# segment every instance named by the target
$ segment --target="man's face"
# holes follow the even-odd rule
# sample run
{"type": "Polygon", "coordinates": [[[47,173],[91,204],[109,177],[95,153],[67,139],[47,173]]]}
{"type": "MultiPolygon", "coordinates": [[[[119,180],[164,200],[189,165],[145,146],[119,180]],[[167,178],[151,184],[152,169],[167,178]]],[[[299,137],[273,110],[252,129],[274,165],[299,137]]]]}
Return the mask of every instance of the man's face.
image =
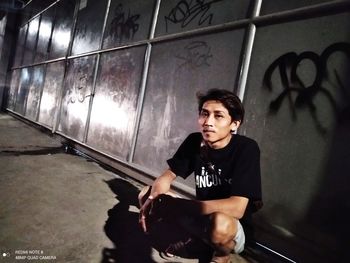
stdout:
{"type": "Polygon", "coordinates": [[[231,138],[231,130],[235,130],[239,127],[240,123],[239,121],[233,121],[228,111],[221,102],[213,100],[209,100],[204,103],[198,119],[199,128],[202,134],[204,140],[211,148],[217,149],[225,147],[229,142],[231,138]]]}

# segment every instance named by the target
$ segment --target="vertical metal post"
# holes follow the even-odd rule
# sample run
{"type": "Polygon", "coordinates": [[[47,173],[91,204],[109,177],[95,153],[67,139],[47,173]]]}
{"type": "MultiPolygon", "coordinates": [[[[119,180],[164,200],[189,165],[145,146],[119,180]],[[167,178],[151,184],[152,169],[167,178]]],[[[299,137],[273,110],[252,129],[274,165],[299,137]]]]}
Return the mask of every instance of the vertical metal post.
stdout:
{"type": "Polygon", "coordinates": [[[151,27],[149,39],[153,39],[154,37],[156,26],[158,18],[159,11],[161,2],[161,0],[157,0],[154,13],[153,19],[151,27]]]}
{"type": "MultiPolygon", "coordinates": [[[[101,53],[98,53],[97,56],[94,73],[93,82],[93,83],[89,100],[89,105],[87,117],[85,125],[84,135],[83,139],[83,143],[86,143],[87,141],[90,124],[91,114],[95,92],[97,79],[98,71],[99,66],[101,57],[101,53]]],[[[103,39],[108,17],[109,10],[110,8],[111,0],[108,0],[108,1],[105,14],[104,21],[102,29],[101,37],[99,45],[99,49],[102,49],[103,43],[103,39]]]]}
{"type": "MultiPolygon", "coordinates": [[[[59,125],[62,104],[63,98],[63,92],[65,85],[65,80],[67,73],[69,62],[67,58],[71,50],[73,42],[75,28],[76,26],[77,18],[79,7],[80,0],[77,0],[76,3],[73,18],[73,22],[69,46],[68,46],[64,61],[65,62],[63,79],[62,82],[61,88],[59,92],[58,103],[56,104],[56,108],[55,117],[52,129],[52,133],[55,133],[59,125]]],[[[57,10],[56,8],[56,13],[55,22],[56,24],[57,14],[57,10]]],[[[58,0],[57,3],[59,2],[58,0]]]]}
{"type": "Polygon", "coordinates": [[[152,46],[149,42],[147,45],[146,55],[145,53],[144,67],[142,75],[141,85],[137,106],[136,115],[136,119],[133,132],[133,136],[132,141],[130,153],[127,159],[127,162],[131,163],[133,159],[135,152],[136,144],[140,125],[144,99],[148,74],[149,65],[150,61],[150,57],[152,46]]]}
{"type": "MultiPolygon", "coordinates": [[[[248,26],[248,32],[246,40],[246,44],[243,57],[242,62],[239,78],[237,93],[238,97],[243,101],[244,96],[246,88],[246,85],[249,68],[251,57],[254,42],[256,30],[256,26],[252,23],[248,26]]],[[[261,7],[262,0],[256,0],[254,4],[253,15],[252,13],[252,18],[259,16],[261,7]]]]}
{"type": "MultiPolygon", "coordinates": [[[[151,43],[147,43],[147,49],[145,55],[143,72],[142,73],[142,77],[140,91],[137,105],[136,114],[136,118],[134,127],[132,140],[130,152],[127,158],[127,162],[130,163],[133,161],[134,156],[136,147],[137,139],[139,133],[139,129],[141,120],[141,116],[143,107],[144,99],[146,90],[146,86],[148,75],[149,66],[152,47],[151,43]]],[[[154,38],[155,30],[157,22],[161,0],[157,0],[156,4],[150,32],[149,36],[149,40],[154,38]]]]}
{"type": "Polygon", "coordinates": [[[87,142],[88,132],[90,124],[91,113],[92,109],[93,99],[95,94],[95,90],[97,78],[98,71],[100,60],[101,55],[100,52],[97,56],[95,64],[93,80],[93,83],[91,88],[91,92],[89,98],[89,104],[87,116],[85,123],[85,128],[84,132],[83,141],[81,142],[85,143],[87,142]]]}

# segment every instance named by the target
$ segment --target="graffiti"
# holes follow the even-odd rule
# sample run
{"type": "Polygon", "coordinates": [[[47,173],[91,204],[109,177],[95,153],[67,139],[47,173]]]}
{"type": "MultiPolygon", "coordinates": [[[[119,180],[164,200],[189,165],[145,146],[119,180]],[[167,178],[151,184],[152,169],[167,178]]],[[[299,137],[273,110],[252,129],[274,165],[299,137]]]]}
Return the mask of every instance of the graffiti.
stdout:
{"type": "Polygon", "coordinates": [[[91,94],[85,95],[85,92],[87,88],[87,75],[82,75],[84,76],[79,77],[78,83],[73,85],[73,90],[70,95],[69,102],[73,104],[77,102],[82,103],[84,102],[86,98],[92,96],[91,94]]]}
{"type": "Polygon", "coordinates": [[[127,17],[126,16],[123,10],[123,6],[124,5],[120,4],[115,8],[114,13],[114,17],[110,25],[109,35],[111,36],[113,40],[117,40],[121,41],[125,38],[126,39],[132,39],[139,28],[139,24],[136,23],[137,21],[140,17],[140,15],[131,15],[130,9],[129,9],[127,17]]]}
{"type": "Polygon", "coordinates": [[[176,5],[165,18],[166,32],[168,32],[168,23],[181,24],[181,28],[183,28],[190,24],[193,20],[197,19],[199,26],[207,22],[207,25],[211,25],[213,17],[213,14],[208,12],[214,3],[222,1],[223,0],[213,0],[209,1],[205,0],[180,0],[176,5]]]}
{"type": "MultiPolygon", "coordinates": [[[[283,55],[274,61],[265,72],[263,83],[263,87],[271,91],[273,90],[272,79],[272,75],[278,67],[283,88],[282,93],[270,103],[270,110],[273,112],[277,112],[281,106],[286,97],[290,104],[292,111],[292,117],[294,121],[297,118],[296,109],[304,108],[307,107],[310,111],[313,118],[318,129],[321,134],[326,134],[327,130],[320,120],[317,114],[316,106],[314,102],[316,95],[321,94],[325,96],[333,109],[336,115],[339,116],[339,110],[335,100],[330,92],[325,88],[322,85],[324,81],[329,80],[329,71],[328,60],[333,53],[338,52],[344,53],[350,60],[350,43],[344,43],[342,42],[333,44],[325,49],[320,55],[310,51],[303,52],[299,55],[294,52],[291,52],[283,55]],[[315,67],[316,71],[314,81],[310,86],[306,86],[298,74],[297,69],[301,62],[306,60],[311,61],[315,67]],[[296,93],[296,96],[292,97],[292,93],[296,93]]],[[[342,83],[336,70],[333,70],[338,83],[338,87],[343,91],[344,95],[350,98],[350,94],[347,94],[345,87],[342,83]]]]}
{"type": "Polygon", "coordinates": [[[184,47],[185,54],[183,55],[176,55],[175,57],[183,61],[183,63],[178,67],[188,66],[194,68],[196,68],[204,66],[210,66],[209,60],[214,56],[211,53],[211,48],[206,42],[202,41],[193,41],[184,47]]]}

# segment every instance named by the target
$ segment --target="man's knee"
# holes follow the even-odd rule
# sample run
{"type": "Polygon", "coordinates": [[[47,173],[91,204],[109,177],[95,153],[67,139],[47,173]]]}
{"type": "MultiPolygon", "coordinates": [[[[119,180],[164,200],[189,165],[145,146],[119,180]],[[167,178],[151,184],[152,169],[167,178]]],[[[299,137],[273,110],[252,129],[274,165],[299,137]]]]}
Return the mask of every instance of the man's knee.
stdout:
{"type": "Polygon", "coordinates": [[[223,213],[222,213],[217,212],[210,215],[210,221],[209,236],[212,243],[216,244],[220,244],[228,242],[229,240],[233,240],[236,234],[237,230],[237,220],[223,213]]]}

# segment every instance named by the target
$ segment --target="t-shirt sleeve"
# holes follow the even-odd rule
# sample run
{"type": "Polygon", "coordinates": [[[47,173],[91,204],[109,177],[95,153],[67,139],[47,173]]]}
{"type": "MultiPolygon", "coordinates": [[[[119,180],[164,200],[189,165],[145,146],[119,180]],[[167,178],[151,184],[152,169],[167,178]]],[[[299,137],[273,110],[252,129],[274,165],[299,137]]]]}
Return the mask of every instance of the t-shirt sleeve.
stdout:
{"type": "Polygon", "coordinates": [[[234,182],[231,188],[231,195],[242,196],[249,198],[253,202],[257,201],[261,201],[262,197],[261,188],[261,183],[260,160],[260,150],[258,144],[253,140],[248,142],[242,150],[238,157],[238,165],[237,165],[234,173],[235,175],[234,182]]]}
{"type": "Polygon", "coordinates": [[[174,172],[176,175],[181,177],[185,179],[194,171],[194,160],[196,152],[197,151],[199,151],[200,144],[200,140],[198,136],[198,134],[190,134],[184,141],[180,146],[172,158],[168,159],[167,162],[172,172],[174,172]]]}

